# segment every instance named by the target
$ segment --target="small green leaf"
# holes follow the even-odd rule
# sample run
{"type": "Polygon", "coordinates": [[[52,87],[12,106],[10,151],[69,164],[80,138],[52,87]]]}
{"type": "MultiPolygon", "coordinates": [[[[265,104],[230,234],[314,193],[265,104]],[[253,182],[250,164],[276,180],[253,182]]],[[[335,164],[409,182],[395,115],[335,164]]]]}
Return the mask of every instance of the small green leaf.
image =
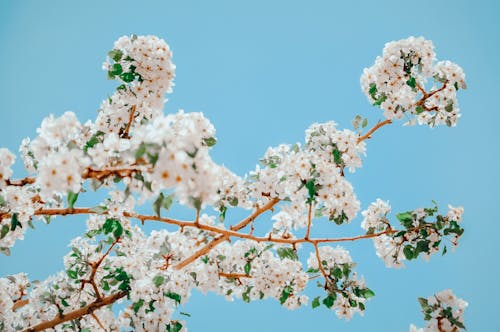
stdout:
{"type": "Polygon", "coordinates": [[[214,137],[207,137],[209,138],[204,138],[203,140],[204,144],[208,146],[208,147],[212,147],[213,146],[217,143],[217,139],[214,137]]]}
{"type": "Polygon", "coordinates": [[[136,160],[139,159],[146,153],[147,149],[146,145],[145,143],[141,143],[138,148],[135,154],[135,158],[136,160]]]}
{"type": "Polygon", "coordinates": [[[13,231],[19,226],[21,229],[22,227],[22,225],[18,219],[18,215],[17,213],[13,213],[11,217],[11,225],[10,230],[13,231]]]}
{"type": "Polygon", "coordinates": [[[3,239],[9,231],[9,226],[7,225],[3,225],[0,231],[0,239],[3,239]]]}
{"type": "Polygon", "coordinates": [[[333,306],[336,299],[336,294],[334,293],[329,293],[327,297],[323,299],[323,303],[327,308],[331,308],[333,306]]]}
{"type": "Polygon", "coordinates": [[[140,300],[134,303],[133,304],[132,306],[135,313],[139,313],[138,312],[143,305],[145,300],[141,299],[140,300]]]}
{"type": "Polygon", "coordinates": [[[160,275],[158,275],[153,278],[153,282],[156,287],[158,287],[163,284],[164,280],[164,277],[160,275]]]}
{"type": "Polygon", "coordinates": [[[370,288],[360,289],[360,293],[363,298],[368,299],[375,296],[375,294],[370,288]]]}
{"type": "Polygon", "coordinates": [[[71,191],[69,191],[67,197],[68,206],[71,211],[74,207],[74,203],[75,204],[78,198],[79,193],[75,193],[71,191]]]}
{"type": "Polygon", "coordinates": [[[121,64],[117,63],[115,63],[110,70],[110,74],[113,76],[117,76],[121,74],[123,72],[123,68],[122,68],[121,64]]]}
{"type": "Polygon", "coordinates": [[[415,110],[416,112],[416,114],[420,114],[424,112],[424,108],[420,105],[418,106],[417,106],[415,110]]]}
{"type": "Polygon", "coordinates": [[[120,61],[123,55],[123,53],[122,51],[117,49],[114,49],[108,52],[109,57],[115,61],[116,62],[120,61]]]}
{"type": "Polygon", "coordinates": [[[181,296],[179,294],[172,292],[169,291],[169,292],[163,294],[167,297],[173,300],[178,304],[182,303],[181,302],[181,296]]]}
{"type": "Polygon", "coordinates": [[[412,260],[412,259],[417,257],[415,256],[414,255],[414,250],[412,246],[410,245],[406,245],[403,250],[404,255],[408,260],[412,260]]]}
{"type": "Polygon", "coordinates": [[[237,197],[228,197],[227,200],[230,205],[234,207],[238,205],[238,201],[239,202],[237,197]]]}
{"type": "Polygon", "coordinates": [[[78,275],[76,271],[72,270],[67,270],[67,274],[69,278],[73,279],[77,279],[78,277],[78,275]]]}
{"type": "Polygon", "coordinates": [[[315,297],[312,302],[312,308],[314,309],[319,306],[320,306],[320,300],[319,302],[320,297],[318,296],[319,297],[315,297]]]}
{"type": "Polygon", "coordinates": [[[280,304],[282,304],[282,306],[293,292],[293,288],[290,286],[285,286],[284,289],[283,288],[279,301],[280,299],[280,304]]]}
{"type": "Polygon", "coordinates": [[[181,311],[180,313],[179,311],[180,315],[181,315],[189,317],[191,317],[191,314],[184,312],[181,311]]]}
{"type": "Polygon", "coordinates": [[[446,105],[445,110],[447,112],[452,112],[453,110],[453,102],[450,102],[446,105]]]}
{"type": "Polygon", "coordinates": [[[183,326],[182,324],[176,321],[177,322],[172,322],[166,326],[167,332],[180,332],[183,326]]]}
{"type": "Polygon", "coordinates": [[[298,261],[299,258],[296,251],[292,248],[282,247],[277,249],[277,253],[280,258],[283,259],[287,258],[296,261],[298,261]]]}
{"type": "Polygon", "coordinates": [[[335,164],[336,164],[340,166],[343,164],[342,155],[340,151],[336,148],[332,151],[332,152],[334,159],[335,164]]]}
{"type": "Polygon", "coordinates": [[[368,119],[366,118],[364,118],[362,122],[361,127],[364,128],[368,125],[368,119]]]}
{"type": "Polygon", "coordinates": [[[247,262],[244,267],[244,271],[246,275],[249,275],[251,270],[251,263],[249,262],[247,262]]]}
{"type": "Polygon", "coordinates": [[[406,81],[406,84],[412,88],[415,89],[416,87],[416,81],[414,77],[410,77],[410,79],[406,81]]]}
{"type": "Polygon", "coordinates": [[[160,213],[161,207],[163,203],[164,195],[163,193],[160,193],[155,201],[154,200],[153,207],[153,211],[155,212],[156,216],[160,217],[160,213]]]}
{"type": "Polygon", "coordinates": [[[127,83],[134,81],[135,77],[134,73],[128,72],[126,72],[119,75],[122,80],[127,83]]]}

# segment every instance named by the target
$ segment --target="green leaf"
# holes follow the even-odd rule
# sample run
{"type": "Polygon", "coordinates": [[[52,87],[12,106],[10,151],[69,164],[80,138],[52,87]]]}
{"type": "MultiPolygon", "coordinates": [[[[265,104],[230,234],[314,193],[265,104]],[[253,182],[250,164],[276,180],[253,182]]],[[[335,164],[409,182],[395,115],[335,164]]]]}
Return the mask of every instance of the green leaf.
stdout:
{"type": "Polygon", "coordinates": [[[279,301],[280,299],[280,303],[282,306],[293,292],[293,288],[290,286],[285,286],[284,289],[283,288],[279,301]]]}
{"type": "Polygon", "coordinates": [[[180,315],[181,315],[189,317],[191,317],[191,314],[184,312],[181,311],[180,313],[179,311],[180,315]]]}
{"type": "Polygon", "coordinates": [[[317,192],[316,189],[315,184],[313,179],[311,179],[306,182],[305,186],[308,190],[309,198],[308,197],[308,202],[310,202],[314,201],[317,192]]]}
{"type": "Polygon", "coordinates": [[[375,106],[380,106],[387,98],[388,97],[384,94],[383,94],[372,104],[375,106]]]}
{"type": "Polygon", "coordinates": [[[254,286],[247,286],[246,290],[242,294],[242,298],[244,301],[244,302],[248,303],[250,302],[250,298],[249,296],[250,292],[253,287],[254,286]]]}
{"type": "Polygon", "coordinates": [[[9,226],[7,225],[3,225],[0,231],[0,239],[3,239],[9,231],[9,226]]]}
{"type": "Polygon", "coordinates": [[[453,110],[453,102],[450,102],[446,105],[445,110],[447,112],[452,112],[453,110]]]}
{"type": "Polygon", "coordinates": [[[336,299],[336,294],[334,293],[329,293],[327,297],[323,299],[323,303],[327,308],[331,308],[333,306],[336,299]]]}
{"type": "Polygon", "coordinates": [[[204,144],[208,146],[208,147],[212,147],[213,146],[217,143],[217,139],[214,137],[207,137],[209,138],[204,138],[203,140],[204,144]]]}
{"type": "Polygon", "coordinates": [[[375,83],[371,83],[369,89],[369,93],[372,98],[372,99],[377,100],[376,96],[377,90],[376,84],[375,83]]]}
{"type": "Polygon", "coordinates": [[[167,332],[180,332],[183,326],[182,324],[176,321],[171,323],[166,326],[167,332]]]}
{"type": "Polygon", "coordinates": [[[61,302],[63,305],[63,306],[68,307],[69,305],[69,303],[63,298],[62,297],[61,302]]]}
{"type": "Polygon", "coordinates": [[[135,154],[135,158],[136,160],[139,159],[146,153],[147,149],[146,145],[145,143],[141,143],[138,148],[135,154]]]}
{"type": "Polygon", "coordinates": [[[408,212],[404,212],[396,214],[397,219],[398,219],[403,226],[408,229],[412,227],[413,225],[413,216],[412,211],[406,211],[408,212]]]}
{"type": "Polygon", "coordinates": [[[365,288],[360,290],[361,297],[368,299],[375,296],[375,294],[372,290],[368,288],[365,288]]]}
{"type": "Polygon", "coordinates": [[[458,90],[459,90],[458,82],[455,82],[454,85],[455,89],[458,90]]]}
{"type": "Polygon", "coordinates": [[[415,78],[411,76],[406,82],[407,85],[414,89],[416,88],[416,82],[415,78]]]}
{"type": "Polygon", "coordinates": [[[18,219],[18,215],[17,213],[13,213],[11,217],[11,225],[10,230],[13,231],[19,226],[21,229],[22,227],[22,225],[18,219]]]}
{"type": "Polygon", "coordinates": [[[403,250],[403,252],[405,256],[408,260],[411,260],[417,257],[414,254],[414,250],[412,246],[410,245],[406,245],[403,250]]]}
{"type": "Polygon", "coordinates": [[[123,227],[119,221],[119,220],[112,218],[108,218],[110,219],[106,219],[105,223],[103,225],[103,230],[105,235],[112,233],[113,233],[114,237],[117,238],[121,237],[123,233],[123,227]]]}
{"type": "Polygon", "coordinates": [[[6,255],[6,256],[10,256],[11,253],[9,248],[7,247],[0,247],[0,252],[6,255]]]}
{"type": "Polygon", "coordinates": [[[230,205],[234,207],[238,205],[238,201],[239,202],[237,197],[228,197],[227,200],[230,205]]]}
{"type": "Polygon", "coordinates": [[[134,73],[128,72],[126,72],[119,75],[122,80],[127,83],[134,81],[135,77],[134,73]]]}
{"type": "Polygon", "coordinates": [[[224,221],[226,216],[227,208],[226,206],[222,205],[219,209],[220,212],[219,217],[219,221],[222,222],[224,221]]]}
{"type": "Polygon", "coordinates": [[[336,265],[333,269],[332,274],[336,279],[341,279],[343,274],[342,271],[342,269],[337,266],[336,265]]]}
{"type": "Polygon", "coordinates": [[[366,118],[364,118],[362,122],[361,127],[364,128],[368,125],[368,119],[366,118]]]}
{"type": "Polygon", "coordinates": [[[79,193],[75,193],[71,191],[69,191],[67,197],[68,206],[70,210],[73,210],[75,204],[78,198],[79,193]]]}
{"type": "Polygon", "coordinates": [[[277,253],[280,258],[283,259],[287,258],[298,262],[299,258],[296,251],[292,248],[284,247],[282,247],[277,249],[277,253]]]}
{"type": "Polygon", "coordinates": [[[74,279],[78,279],[78,275],[76,271],[72,270],[67,270],[67,274],[69,278],[74,279]]]}
{"type": "Polygon", "coordinates": [[[181,302],[181,296],[179,294],[172,292],[169,291],[169,292],[163,294],[167,297],[173,300],[178,304],[182,303],[181,302]]]}
{"type": "Polygon", "coordinates": [[[341,157],[342,154],[341,153],[336,147],[332,152],[334,159],[335,164],[340,165],[340,167],[343,163],[343,161],[341,157]]]}
{"type": "Polygon", "coordinates": [[[137,313],[143,305],[145,300],[141,299],[140,300],[134,303],[133,303],[132,307],[135,313],[137,313]]]}
{"type": "Polygon", "coordinates": [[[123,53],[122,51],[117,49],[114,49],[108,52],[109,57],[115,61],[116,62],[120,61],[123,55],[123,53]]]}
{"type": "Polygon", "coordinates": [[[163,193],[160,193],[155,201],[154,200],[153,207],[153,211],[155,212],[156,216],[160,217],[160,213],[161,207],[163,203],[164,196],[163,193]]]}
{"type": "Polygon", "coordinates": [[[123,70],[121,64],[117,63],[115,63],[110,70],[110,75],[114,76],[118,76],[118,75],[122,74],[123,70]]]}
{"type": "Polygon", "coordinates": [[[312,302],[312,308],[314,309],[318,307],[319,305],[320,307],[320,300],[319,302],[320,297],[318,296],[314,298],[312,302]]]}
{"type": "Polygon", "coordinates": [[[420,114],[424,112],[424,108],[423,107],[419,105],[420,106],[417,106],[415,110],[417,114],[420,114]]]}
{"type": "Polygon", "coordinates": [[[96,144],[100,143],[99,137],[104,136],[104,132],[100,131],[98,131],[88,140],[83,148],[83,149],[86,153],[90,147],[91,148],[95,146],[96,144]]]}
{"type": "Polygon", "coordinates": [[[164,277],[160,275],[158,275],[153,278],[153,282],[156,287],[158,287],[163,284],[164,280],[164,277]]]}
{"type": "Polygon", "coordinates": [[[251,270],[251,263],[249,262],[247,262],[244,267],[244,271],[246,275],[249,275],[251,270]]]}

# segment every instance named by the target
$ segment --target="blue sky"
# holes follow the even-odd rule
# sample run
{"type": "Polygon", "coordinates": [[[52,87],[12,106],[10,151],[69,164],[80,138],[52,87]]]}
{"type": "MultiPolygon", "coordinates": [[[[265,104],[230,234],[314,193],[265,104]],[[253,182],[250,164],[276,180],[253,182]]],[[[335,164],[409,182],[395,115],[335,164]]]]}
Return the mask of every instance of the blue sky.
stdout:
{"type": "MultiPolygon", "coordinates": [[[[230,303],[219,297],[195,293],[183,310],[192,313],[187,325],[193,331],[302,331],[306,329],[326,329],[334,331],[405,331],[411,322],[423,325],[416,298],[450,287],[470,304],[465,316],[468,331],[500,331],[500,322],[496,320],[500,273],[497,236],[500,232],[497,210],[500,206],[499,145],[500,141],[498,95],[500,72],[498,62],[500,47],[499,5],[494,1],[348,1],[190,1],[100,1],[7,1],[0,2],[0,145],[16,151],[23,137],[33,137],[42,119],[50,113],[59,115],[68,110],[74,111],[81,121],[94,118],[101,100],[113,91],[115,83],[107,81],[101,65],[116,38],[125,34],[155,34],[167,40],[173,50],[177,72],[176,85],[164,112],[174,112],[179,109],[204,112],[217,128],[218,143],[213,152],[214,159],[242,175],[253,168],[267,146],[302,141],[305,129],[312,123],[333,120],[348,128],[355,114],[367,116],[372,124],[381,118],[380,111],[372,107],[360,91],[359,78],[363,68],[371,65],[387,41],[421,35],[434,41],[438,58],[452,60],[464,68],[469,89],[458,94],[463,115],[456,128],[401,127],[399,123],[384,128],[368,144],[368,153],[362,169],[349,176],[364,207],[379,197],[390,201],[395,212],[428,205],[433,198],[444,208],[448,203],[465,206],[464,225],[466,232],[456,252],[424,262],[413,262],[402,270],[388,270],[376,256],[371,241],[346,244],[358,264],[357,269],[377,295],[367,306],[365,317],[356,317],[348,323],[339,320],[329,310],[304,308],[297,311],[288,311],[272,300],[247,304],[240,301],[230,303]]],[[[59,270],[70,239],[83,232],[85,222],[76,218],[60,218],[48,226],[40,226],[13,249],[10,257],[0,257],[0,276],[26,270],[34,280],[43,278],[59,270]]],[[[358,217],[345,231],[327,224],[315,230],[335,234],[361,232],[358,217]]],[[[23,175],[18,161],[17,175],[23,175]]]]}

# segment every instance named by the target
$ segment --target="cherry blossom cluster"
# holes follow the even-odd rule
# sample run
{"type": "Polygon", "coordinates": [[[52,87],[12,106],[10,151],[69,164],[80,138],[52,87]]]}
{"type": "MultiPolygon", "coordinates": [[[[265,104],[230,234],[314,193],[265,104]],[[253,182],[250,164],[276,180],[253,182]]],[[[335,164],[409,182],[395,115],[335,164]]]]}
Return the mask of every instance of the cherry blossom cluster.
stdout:
{"type": "MultiPolygon", "coordinates": [[[[461,226],[463,208],[450,206],[447,215],[438,214],[437,206],[395,214],[402,227],[393,227],[388,219],[391,207],[379,198],[362,213],[364,234],[349,238],[314,237],[314,224],[324,222],[334,228],[355,221],[361,205],[347,177],[361,167],[367,139],[381,127],[380,123],[363,134],[340,128],[333,121],[313,124],[306,130],[304,143],[284,144],[268,148],[256,168],[242,177],[212,160],[210,153],[217,141],[215,128],[202,113],[177,112],[163,115],[164,95],[171,92],[175,70],[169,46],[156,36],[134,36],[120,38],[109,53],[104,66],[109,78],[118,80],[120,84],[113,95],[102,103],[96,120],[81,123],[73,112],[44,118],[35,138],[23,140],[20,150],[29,177],[13,180],[14,153],[0,148],[0,251],[8,255],[17,240],[22,240],[27,229],[42,221],[48,224],[53,216],[88,215],[86,232],[70,242],[71,251],[64,257],[64,270],[40,282],[30,282],[24,273],[0,279],[0,331],[28,330],[83,331],[131,329],[135,331],[185,331],[188,314],[180,311],[194,290],[216,293],[230,300],[239,299],[248,302],[271,298],[290,310],[309,304],[314,308],[323,306],[335,312],[339,318],[350,319],[355,313],[364,314],[368,300],[376,294],[354,270],[355,264],[347,249],[332,246],[328,243],[372,238],[378,255],[390,266],[402,266],[404,261],[446,250],[442,239],[447,236],[455,247],[464,230],[461,226]],[[81,207],[78,198],[91,190],[105,190],[109,195],[95,206],[81,207]],[[192,222],[170,218],[173,203],[193,209],[192,222]],[[325,293],[310,300],[305,291],[312,278],[325,293]],[[141,228],[146,221],[177,228],[162,227],[147,234],[141,228]],[[249,211],[249,215],[238,222],[234,220],[236,208],[249,211]],[[273,222],[253,227],[265,212],[273,222]],[[152,205],[151,213],[142,214],[145,204],[152,205]],[[112,304],[120,304],[121,311],[114,310],[112,304]]],[[[449,121],[454,124],[458,115],[455,90],[466,87],[460,67],[447,62],[434,64],[433,44],[420,37],[387,44],[383,56],[362,76],[362,84],[371,101],[383,108],[388,119],[398,118],[405,112],[416,115],[418,121],[433,124],[449,121]],[[425,93],[424,88],[428,76],[443,86],[425,93]]],[[[455,327],[462,319],[449,300],[428,301],[424,312],[441,324],[448,324],[439,318],[442,314],[455,327]]],[[[430,331],[437,331],[432,320],[430,331]]]]}
{"type": "Polygon", "coordinates": [[[430,255],[442,251],[443,256],[447,251],[447,247],[444,245],[442,240],[446,237],[454,248],[458,245],[458,241],[464,231],[460,224],[464,210],[463,207],[454,207],[449,205],[449,212],[445,215],[438,214],[438,209],[437,204],[430,208],[420,208],[410,211],[399,213],[395,216],[405,229],[397,231],[393,229],[386,215],[390,212],[390,207],[388,203],[379,199],[370,205],[367,210],[362,212],[364,219],[361,225],[367,232],[367,234],[373,234],[381,231],[381,235],[373,238],[374,243],[376,250],[378,256],[383,259],[387,267],[402,267],[405,259],[409,260],[416,259],[421,253],[425,259],[429,259],[430,255]],[[428,220],[431,218],[435,220],[428,220]]]}
{"type": "Polygon", "coordinates": [[[410,38],[388,43],[384,47],[382,56],[377,57],[374,65],[369,68],[365,68],[360,80],[362,89],[369,101],[383,110],[383,115],[389,120],[402,118],[404,114],[410,116],[407,124],[426,124],[432,127],[442,124],[449,126],[455,126],[460,115],[456,96],[458,89],[466,89],[465,75],[461,67],[449,61],[442,61],[435,63],[435,53],[432,41],[419,37],[410,37],[410,38]],[[430,91],[426,92],[426,86],[430,86],[430,91]]]}
{"type": "Polygon", "coordinates": [[[437,293],[433,296],[426,298],[418,298],[425,318],[424,319],[429,322],[425,328],[417,328],[412,324],[410,327],[410,332],[430,332],[434,331],[453,332],[457,332],[461,330],[465,330],[463,315],[468,303],[462,299],[456,297],[452,290],[448,289],[437,293]]]}
{"type": "MultiPolygon", "coordinates": [[[[317,253],[311,253],[307,262],[309,268],[308,272],[313,273],[321,272],[325,277],[325,286],[321,285],[326,291],[326,296],[321,302],[325,306],[334,310],[339,318],[344,318],[348,320],[356,313],[364,314],[366,300],[374,296],[374,292],[370,289],[366,287],[364,278],[357,279],[357,273],[352,271],[355,265],[350,256],[348,251],[341,247],[333,248],[329,246],[321,246],[317,253]],[[318,261],[318,256],[321,257],[321,265],[318,261]]],[[[313,300],[313,308],[320,305],[320,296],[313,300]]]]}
{"type": "Polygon", "coordinates": [[[114,47],[109,53],[108,61],[104,63],[103,68],[108,71],[108,78],[117,80],[122,84],[117,87],[117,91],[110,97],[102,102],[95,129],[102,132],[114,132],[125,137],[128,133],[127,125],[132,117],[130,126],[134,127],[142,122],[161,115],[164,103],[164,94],[172,92],[173,80],[175,76],[175,65],[171,62],[172,52],[164,40],[154,36],[137,36],[133,35],[120,37],[115,43],[114,47]]]}

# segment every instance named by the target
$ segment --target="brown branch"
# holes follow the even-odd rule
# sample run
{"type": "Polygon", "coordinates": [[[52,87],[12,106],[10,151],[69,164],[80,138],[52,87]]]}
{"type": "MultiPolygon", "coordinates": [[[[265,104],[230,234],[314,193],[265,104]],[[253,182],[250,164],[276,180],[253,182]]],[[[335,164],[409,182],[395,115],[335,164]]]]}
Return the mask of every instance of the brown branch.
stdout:
{"type": "Polygon", "coordinates": [[[103,325],[99,318],[94,314],[96,313],[91,313],[91,315],[101,328],[102,329],[105,331],[107,331],[107,330],[103,325]]]}
{"type": "MultiPolygon", "coordinates": [[[[213,239],[210,243],[179,263],[174,267],[177,271],[181,269],[193,262],[198,258],[205,254],[219,244],[229,239],[231,235],[223,234],[217,238],[213,239]]],[[[237,231],[243,228],[253,221],[261,214],[273,208],[280,200],[277,198],[273,198],[267,203],[263,206],[255,210],[250,216],[246,218],[236,225],[230,227],[230,231],[239,234],[237,231]]],[[[218,228],[212,227],[214,230],[218,230],[218,228]]],[[[201,229],[202,225],[199,225],[201,229]]]]}
{"type": "Polygon", "coordinates": [[[318,245],[317,243],[313,243],[313,245],[315,249],[315,253],[318,264],[318,268],[325,279],[325,283],[328,279],[328,275],[324,269],[322,265],[322,262],[320,257],[318,245]]]}
{"type": "Polygon", "coordinates": [[[130,113],[129,120],[125,129],[121,135],[122,138],[130,138],[129,133],[129,131],[131,127],[132,122],[133,122],[136,110],[136,105],[133,105],[130,110],[130,113]]]}
{"type": "Polygon", "coordinates": [[[95,311],[100,308],[111,304],[126,296],[127,292],[122,291],[117,293],[104,297],[89,304],[81,308],[72,311],[65,314],[58,315],[52,320],[43,322],[39,324],[29,328],[24,331],[26,332],[31,332],[42,331],[53,327],[62,323],[76,319],[85,315],[90,315],[95,311]]]}
{"type": "MultiPolygon", "coordinates": [[[[89,167],[85,169],[82,175],[82,179],[95,179],[101,181],[106,178],[111,176],[130,177],[137,172],[150,171],[152,170],[139,167],[130,166],[125,168],[118,167],[114,168],[107,168],[99,170],[93,169],[89,167]]],[[[7,179],[6,181],[7,185],[16,186],[22,186],[35,183],[36,179],[35,177],[26,177],[26,178],[15,180],[7,179]]]]}
{"type": "Polygon", "coordinates": [[[364,135],[359,137],[357,141],[358,144],[363,141],[372,137],[370,136],[377,130],[385,125],[390,124],[393,122],[387,118],[385,121],[379,122],[365,134],[364,135]]]}
{"type": "Polygon", "coordinates": [[[238,273],[228,273],[220,272],[218,273],[219,277],[230,278],[238,279],[241,278],[252,278],[252,276],[244,274],[238,273]]]}
{"type": "Polygon", "coordinates": [[[19,299],[15,301],[14,302],[14,306],[13,304],[12,310],[15,311],[20,308],[28,304],[29,302],[29,300],[27,299],[19,299]]]}

